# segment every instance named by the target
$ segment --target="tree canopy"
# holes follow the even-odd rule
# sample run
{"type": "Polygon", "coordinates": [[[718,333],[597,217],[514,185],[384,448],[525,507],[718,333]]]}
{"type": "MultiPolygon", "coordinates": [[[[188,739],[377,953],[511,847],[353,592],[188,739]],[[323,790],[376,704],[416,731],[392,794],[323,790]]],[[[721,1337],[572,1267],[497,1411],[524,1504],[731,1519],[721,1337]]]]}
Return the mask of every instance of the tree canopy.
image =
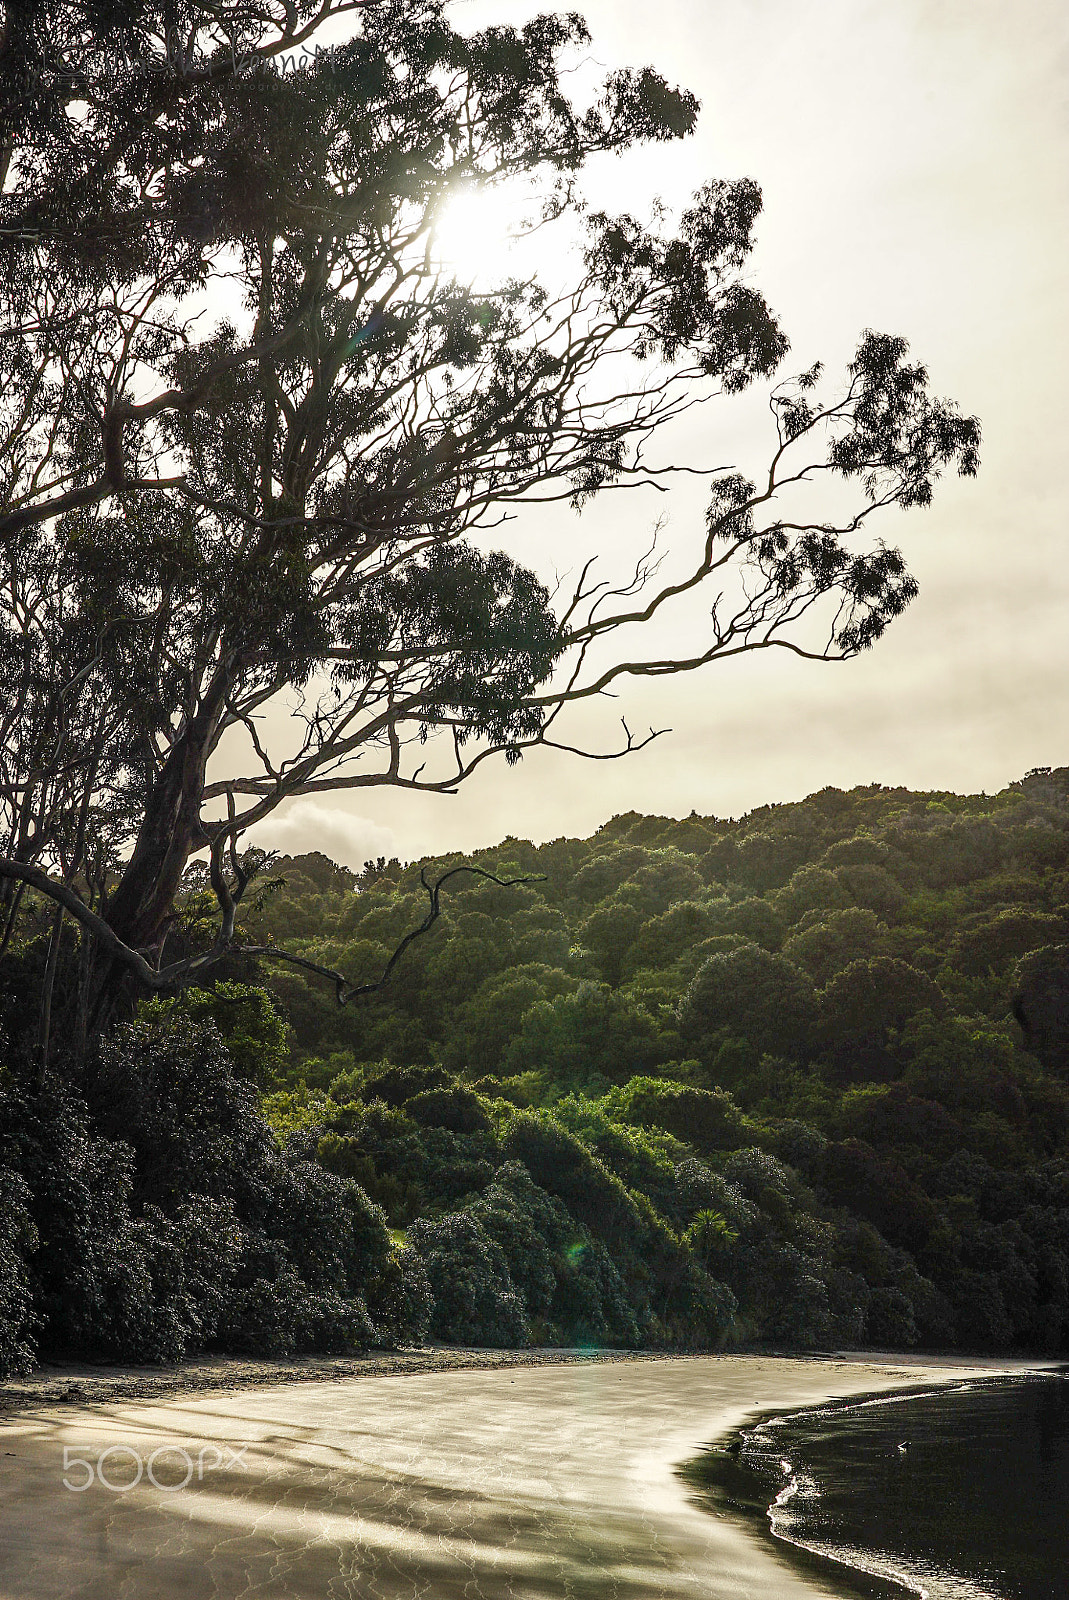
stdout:
{"type": "MultiPolygon", "coordinates": [[[[139,1002],[132,1021],[110,1029],[80,1077],[56,1072],[35,1083],[33,1000],[49,941],[46,933],[13,942],[0,966],[0,1375],[45,1358],[175,1362],[198,1350],[337,1353],[433,1337],[449,1342],[709,1348],[948,1347],[1064,1353],[1069,1339],[1069,824],[1063,772],[1056,787],[1029,778],[995,796],[832,789],[735,820],[621,815],[586,840],[507,841],[475,857],[485,874],[456,879],[434,939],[416,943],[389,992],[339,1009],[315,970],[379,971],[422,903],[421,873],[437,881],[451,861],[370,863],[359,875],[314,854],[276,862],[263,891],[238,907],[241,945],[277,939],[310,967],[261,970],[230,953],[227,980],[139,1002]],[[844,868],[879,863],[901,890],[882,917],[860,902],[844,908],[844,868]],[[586,941],[624,907],[621,941],[586,941]],[[970,864],[960,844],[971,832],[985,844],[970,864]]],[[[177,905],[188,924],[201,913],[201,874],[189,873],[177,905]]]]}
{"type": "Polygon", "coordinates": [[[767,647],[838,660],[870,647],[916,592],[901,553],[866,535],[873,512],[927,505],[944,470],[976,471],[979,425],[932,395],[903,338],[865,332],[841,385],[825,388],[819,367],[771,389],[770,462],[760,481],[712,471],[707,519],[679,576],[662,578],[656,554],[605,582],[585,564],[572,592],[555,595],[494,536],[516,505],[541,501],[579,508],[594,495],[710,467],[707,461],[651,466],[650,439],[693,405],[731,396],[780,371],[788,339],[747,274],[761,194],[751,178],[709,180],[678,218],[610,215],[584,204],[579,178],[591,156],[688,136],[699,112],[694,97],[647,68],[611,73],[587,104],[569,97],[566,65],[589,37],[575,14],[462,33],[442,0],[268,0],[252,9],[233,0],[38,0],[5,10],[0,45],[0,373],[0,730],[0,872],[9,924],[26,883],[55,901],[94,937],[104,965],[160,987],[192,980],[233,944],[234,909],[251,875],[241,836],[291,796],[381,784],[449,792],[487,759],[568,742],[566,710],[631,676],[673,674],[767,647]],[[578,240],[564,283],[547,272],[474,286],[459,282],[436,253],[436,226],[458,192],[524,182],[532,227],[578,240]],[[218,922],[212,951],[167,965],[162,951],[189,856],[207,847],[218,922]],[[672,659],[642,653],[642,627],[700,587],[709,591],[709,630],[672,659]],[[791,490],[825,476],[841,483],[816,521],[791,500],[791,490]],[[298,737],[277,746],[261,718],[288,692],[298,737]]]}
{"type": "MultiPolygon", "coordinates": [[[[1064,787],[1030,777],[994,796],[915,793],[901,788],[832,789],[737,819],[618,816],[588,839],[537,844],[513,837],[474,858],[504,877],[522,869],[532,883],[507,895],[488,882],[462,879],[433,942],[414,950],[391,993],[344,1012],[300,972],[266,977],[292,1025],[290,1051],[264,1104],[276,1126],[327,1126],[320,1159],[360,1178],[400,1224],[430,1252],[438,1285],[476,1280],[497,1297],[499,1338],[512,1338],[508,1281],[475,1260],[455,1216],[474,1228],[514,1159],[604,1243],[620,1269],[640,1328],[653,1275],[656,1314],[680,1343],[721,1325],[697,1299],[654,1216],[669,1224],[689,1261],[735,1297],[733,1332],[750,1339],[999,1348],[1063,1346],[1069,1334],[1067,1251],[1069,820],[1064,787]],[[867,905],[867,880],[846,875],[879,864],[900,890],[880,916],[867,905]],[[972,832],[985,844],[969,862],[960,841],[972,832]],[[629,1190],[634,1211],[603,1170],[629,1190]]],[[[257,916],[279,940],[321,962],[355,967],[363,943],[379,962],[416,905],[417,867],[369,870],[342,883],[301,858],[279,864],[285,884],[257,916]]],[[[462,1309],[443,1294],[435,1325],[442,1337],[468,1337],[462,1309]]],[[[514,1287],[531,1247],[501,1236],[514,1287]]],[[[545,1303],[523,1291],[531,1316],[553,1323],[564,1297],[545,1303]]],[[[554,1227],[530,1217],[552,1251],[554,1227]]],[[[614,1320],[612,1338],[627,1343],[627,1322],[614,1320]]]]}

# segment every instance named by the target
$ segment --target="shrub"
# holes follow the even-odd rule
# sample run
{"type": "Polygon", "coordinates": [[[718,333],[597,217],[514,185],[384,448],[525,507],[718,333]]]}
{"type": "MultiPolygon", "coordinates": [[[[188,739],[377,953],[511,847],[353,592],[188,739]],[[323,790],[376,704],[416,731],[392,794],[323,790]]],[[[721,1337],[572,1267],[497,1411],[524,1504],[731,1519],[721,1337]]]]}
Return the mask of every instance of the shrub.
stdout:
{"type": "Polygon", "coordinates": [[[675,1349],[704,1350],[721,1348],[734,1330],[738,1302],[730,1289],[694,1260],[686,1260],[678,1282],[666,1297],[661,1319],[665,1343],[675,1349]]]}
{"type": "Polygon", "coordinates": [[[635,1308],[619,1271],[603,1243],[591,1236],[587,1230],[581,1230],[560,1264],[556,1290],[550,1312],[552,1323],[570,1342],[582,1347],[634,1348],[641,1345],[651,1324],[647,1308],[635,1308]]]}
{"type": "Polygon", "coordinates": [[[937,1209],[897,1162],[880,1156],[863,1141],[851,1139],[827,1145],[822,1164],[822,1183],[831,1200],[869,1221],[890,1241],[913,1251],[924,1250],[938,1222],[937,1209]]]}
{"type": "Polygon", "coordinates": [[[393,1249],[369,1284],[367,1291],[368,1310],[374,1325],[377,1346],[391,1348],[422,1344],[428,1330],[433,1309],[433,1298],[422,1257],[407,1244],[393,1249]]]}
{"type": "Polygon", "coordinates": [[[871,960],[856,960],[832,979],[821,994],[821,1020],[825,1035],[835,1043],[846,1043],[857,1039],[884,1038],[890,1028],[900,1029],[917,1014],[928,1010],[937,1017],[946,1011],[946,1001],[936,984],[926,975],[902,961],[889,957],[877,957],[871,960]]]}
{"type": "Polygon", "coordinates": [[[434,1221],[420,1219],[408,1231],[408,1243],[422,1258],[433,1299],[430,1329],[437,1338],[464,1345],[501,1348],[526,1344],[529,1330],[524,1304],[511,1278],[503,1250],[471,1211],[461,1211],[434,1221]]]}
{"type": "Polygon", "coordinates": [[[508,1162],[501,1168],[486,1195],[471,1208],[488,1234],[501,1245],[512,1279],[523,1298],[528,1316],[549,1336],[571,1344],[631,1347],[640,1342],[639,1325],[621,1274],[603,1244],[575,1220],[561,1201],[536,1185],[525,1168],[518,1162],[508,1162]]]}
{"type": "Polygon", "coordinates": [[[382,1064],[365,1072],[357,1092],[359,1097],[368,1103],[378,1099],[391,1108],[403,1108],[409,1100],[427,1091],[448,1089],[454,1081],[449,1073],[439,1065],[396,1067],[386,1063],[382,1064]]]}
{"type": "Polygon", "coordinates": [[[689,1223],[703,1211],[711,1211],[722,1217],[735,1234],[755,1217],[755,1208],[744,1197],[740,1189],[727,1181],[721,1174],[712,1172],[704,1163],[694,1158],[689,1158],[678,1165],[675,1170],[676,1209],[684,1223],[689,1223]]]}
{"type": "Polygon", "coordinates": [[[513,1118],[502,1142],[507,1155],[524,1164],[536,1184],[562,1200],[574,1219],[584,1223],[610,1245],[639,1245],[645,1232],[640,1215],[626,1188],[580,1140],[559,1125],[546,1113],[520,1113],[513,1118]]]}
{"type": "Polygon", "coordinates": [[[547,1319],[556,1292],[557,1278],[556,1264],[579,1237],[575,1225],[563,1205],[536,1186],[519,1163],[506,1163],[484,1196],[470,1208],[482,1227],[503,1251],[511,1279],[522,1296],[528,1317],[547,1319]]]}
{"type": "Polygon", "coordinates": [[[721,1089],[703,1090],[660,1079],[640,1077],[631,1080],[625,1087],[612,1091],[606,1098],[606,1105],[618,1120],[638,1127],[649,1126],[662,1129],[701,1151],[733,1149],[746,1142],[753,1129],[729,1093],[721,1089]]]}
{"type": "Polygon", "coordinates": [[[299,1136],[282,1152],[258,1112],[249,1086],[236,1076],[214,1024],[168,1013],[123,1027],[104,1045],[89,1104],[53,1081],[41,1094],[6,1086],[0,1093],[0,1161],[16,1171],[0,1234],[0,1353],[7,1364],[25,1359],[26,1337],[15,1327],[30,1293],[42,1351],[138,1362],[174,1362],[210,1346],[284,1356],[303,1350],[337,1351],[422,1336],[428,1296],[420,1265],[412,1252],[394,1252],[382,1214],[357,1185],[309,1160],[299,1136]],[[41,1242],[20,1271],[16,1234],[35,1224],[41,1242]]]}
{"type": "Polygon", "coordinates": [[[624,1125],[611,1114],[612,1097],[595,1101],[583,1095],[569,1095],[555,1104],[552,1113],[554,1119],[580,1138],[628,1188],[646,1193],[662,1211],[671,1205],[674,1180],[673,1155],[679,1151],[678,1141],[658,1129],[624,1125]]]}
{"type": "Polygon", "coordinates": [[[626,995],[590,982],[583,982],[574,993],[535,1003],[525,1014],[520,1031],[506,1051],[501,1073],[520,1073],[536,1067],[563,1085],[575,1087],[603,1080],[620,1083],[637,1073],[647,1071],[670,1052],[654,1018],[626,995]]]}
{"type": "Polygon", "coordinates": [[[0,1167],[0,1379],[29,1372],[33,1364],[34,1354],[32,1338],[33,1318],[30,1282],[25,1257],[39,1242],[30,1214],[30,1193],[21,1175],[5,1167],[0,1167]]]}
{"type": "Polygon", "coordinates": [[[1013,1331],[1000,1284],[979,1271],[968,1269],[960,1273],[950,1287],[950,1296],[954,1306],[960,1342],[965,1349],[1004,1350],[1012,1343],[1013,1331]]]}
{"type": "Polygon", "coordinates": [[[908,1347],[917,1344],[919,1336],[910,1299],[898,1289],[892,1287],[876,1288],[871,1295],[867,1312],[866,1327],[868,1339],[876,1345],[897,1348],[908,1347]]]}
{"type": "Polygon", "coordinates": [[[1014,977],[1015,989],[1014,1013],[1023,1030],[1028,1048],[1034,1051],[1048,1067],[1063,1074],[1069,1073],[1069,944],[1046,946],[1027,955],[1017,964],[1014,977]]]}
{"type": "Polygon", "coordinates": [[[422,1126],[443,1128],[463,1134],[488,1130],[489,1121],[477,1095],[470,1090],[458,1085],[422,1091],[407,1101],[405,1107],[406,1114],[422,1126]]]}
{"type": "Polygon", "coordinates": [[[826,911],[819,908],[804,919],[783,945],[783,954],[807,973],[815,983],[822,985],[856,959],[872,957],[880,954],[888,936],[888,929],[871,910],[853,907],[826,911]]]}
{"type": "Polygon", "coordinates": [[[807,1178],[816,1174],[819,1170],[821,1160],[828,1141],[824,1134],[806,1122],[795,1118],[786,1118],[774,1122],[762,1137],[762,1145],[772,1154],[807,1178]]]}
{"type": "Polygon", "coordinates": [[[170,1016],[151,1017],[122,1027],[102,1044],[89,1102],[96,1125],[105,1136],[128,1143],[135,1153],[134,1188],[136,1202],[154,1204],[171,1213],[192,1193],[222,1198],[239,1188],[259,1189],[274,1158],[274,1139],[259,1112],[255,1090],[234,1073],[230,1057],[214,1022],[194,1019],[180,1012],[170,1016]]]}
{"type": "Polygon", "coordinates": [[[362,1299],[348,1299],[333,1291],[314,1291],[301,1281],[292,1266],[278,1259],[274,1271],[259,1272],[236,1293],[221,1333],[225,1348],[273,1358],[289,1358],[301,1353],[316,1351],[329,1354],[348,1353],[368,1347],[373,1341],[375,1332],[362,1299]]]}
{"type": "Polygon", "coordinates": [[[289,1031],[266,990],[237,983],[219,981],[209,990],[190,988],[174,998],[156,998],[141,1002],[137,1009],[137,1020],[170,1032],[180,1018],[194,1024],[213,1021],[225,1045],[236,1076],[261,1086],[271,1084],[283,1077],[288,1061],[289,1031]]]}

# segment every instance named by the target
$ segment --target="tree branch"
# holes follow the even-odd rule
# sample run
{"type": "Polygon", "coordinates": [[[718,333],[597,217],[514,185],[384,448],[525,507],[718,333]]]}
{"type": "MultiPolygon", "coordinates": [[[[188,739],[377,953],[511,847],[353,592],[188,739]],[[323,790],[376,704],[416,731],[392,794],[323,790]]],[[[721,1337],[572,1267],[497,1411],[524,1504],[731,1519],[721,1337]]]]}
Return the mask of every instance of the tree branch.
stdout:
{"type": "Polygon", "coordinates": [[[142,952],[132,949],[116,936],[104,919],[90,909],[71,888],[50,878],[42,870],[0,857],[0,877],[24,884],[57,904],[57,922],[65,909],[96,939],[103,949],[153,993],[184,988],[229,955],[281,962],[334,982],[339,1006],[384,989],[410,945],[429,932],[441,915],[441,891],[448,882],[459,875],[470,874],[507,888],[546,880],[532,875],[506,881],[482,868],[466,866],[453,867],[432,884],[421,870],[420,879],[430,901],[427,917],[403,938],[388,960],[379,979],[371,983],[355,984],[337,971],[271,945],[251,946],[233,943],[233,912],[252,874],[238,869],[239,894],[233,897],[219,871],[218,854],[213,845],[212,882],[218,897],[222,885],[224,893],[221,903],[224,915],[219,937],[209,951],[158,970],[151,966],[142,952]]]}

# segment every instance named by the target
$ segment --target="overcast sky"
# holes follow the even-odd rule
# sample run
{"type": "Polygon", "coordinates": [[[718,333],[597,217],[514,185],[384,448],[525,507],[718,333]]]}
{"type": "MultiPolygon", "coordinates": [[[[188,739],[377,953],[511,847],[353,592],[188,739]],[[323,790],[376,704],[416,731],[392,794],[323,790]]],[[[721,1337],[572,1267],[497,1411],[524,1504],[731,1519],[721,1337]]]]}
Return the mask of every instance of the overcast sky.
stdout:
{"type": "MultiPolygon", "coordinates": [[[[805,664],[785,654],[712,667],[699,676],[625,686],[622,701],[585,719],[585,736],[611,749],[614,716],[674,730],[643,754],[606,764],[536,753],[516,769],[487,768],[455,797],[420,797],[380,790],[296,803],[257,837],[288,850],[319,848],[356,866],[369,854],[418,855],[493,844],[509,833],[538,839],[587,834],[618,811],[731,815],[818,789],[874,782],[965,791],[996,790],[1031,767],[1069,762],[1066,621],[1069,610],[1066,513],[1069,262],[1069,7],[1051,0],[636,0],[578,0],[604,64],[650,62],[701,97],[699,134],[598,176],[639,212],[656,193],[676,204],[707,177],[756,177],[766,197],[752,275],[779,314],[793,346],[785,370],[800,370],[819,357],[840,371],[865,327],[906,335],[934,386],[984,422],[983,470],[977,481],[947,482],[929,512],[915,512],[883,530],[906,550],[922,596],[867,657],[844,665],[805,664]]],[[[557,510],[554,537],[565,543],[630,549],[665,506],[649,497],[612,496],[612,506],[574,520],[557,510]]],[[[761,438],[744,436],[727,400],[672,446],[706,465],[732,459],[756,472],[762,463],[761,438]]],[[[700,536],[704,494],[684,487],[669,498],[668,543],[681,549],[700,536]]],[[[453,8],[460,25],[522,19],[540,6],[473,0],[453,8]]],[[[545,530],[535,519],[517,527],[509,547],[536,565],[545,530]]]]}

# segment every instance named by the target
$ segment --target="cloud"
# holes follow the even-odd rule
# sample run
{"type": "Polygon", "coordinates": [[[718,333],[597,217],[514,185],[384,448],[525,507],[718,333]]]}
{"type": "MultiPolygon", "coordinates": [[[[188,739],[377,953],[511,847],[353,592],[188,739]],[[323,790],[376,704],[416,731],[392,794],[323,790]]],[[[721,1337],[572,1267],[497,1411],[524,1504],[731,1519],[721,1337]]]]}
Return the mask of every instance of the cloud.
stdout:
{"type": "Polygon", "coordinates": [[[337,863],[359,871],[366,860],[397,854],[392,830],[363,817],[339,809],[325,807],[311,801],[297,801],[282,815],[273,816],[248,832],[249,841],[261,847],[293,856],[319,851],[337,863]]]}

